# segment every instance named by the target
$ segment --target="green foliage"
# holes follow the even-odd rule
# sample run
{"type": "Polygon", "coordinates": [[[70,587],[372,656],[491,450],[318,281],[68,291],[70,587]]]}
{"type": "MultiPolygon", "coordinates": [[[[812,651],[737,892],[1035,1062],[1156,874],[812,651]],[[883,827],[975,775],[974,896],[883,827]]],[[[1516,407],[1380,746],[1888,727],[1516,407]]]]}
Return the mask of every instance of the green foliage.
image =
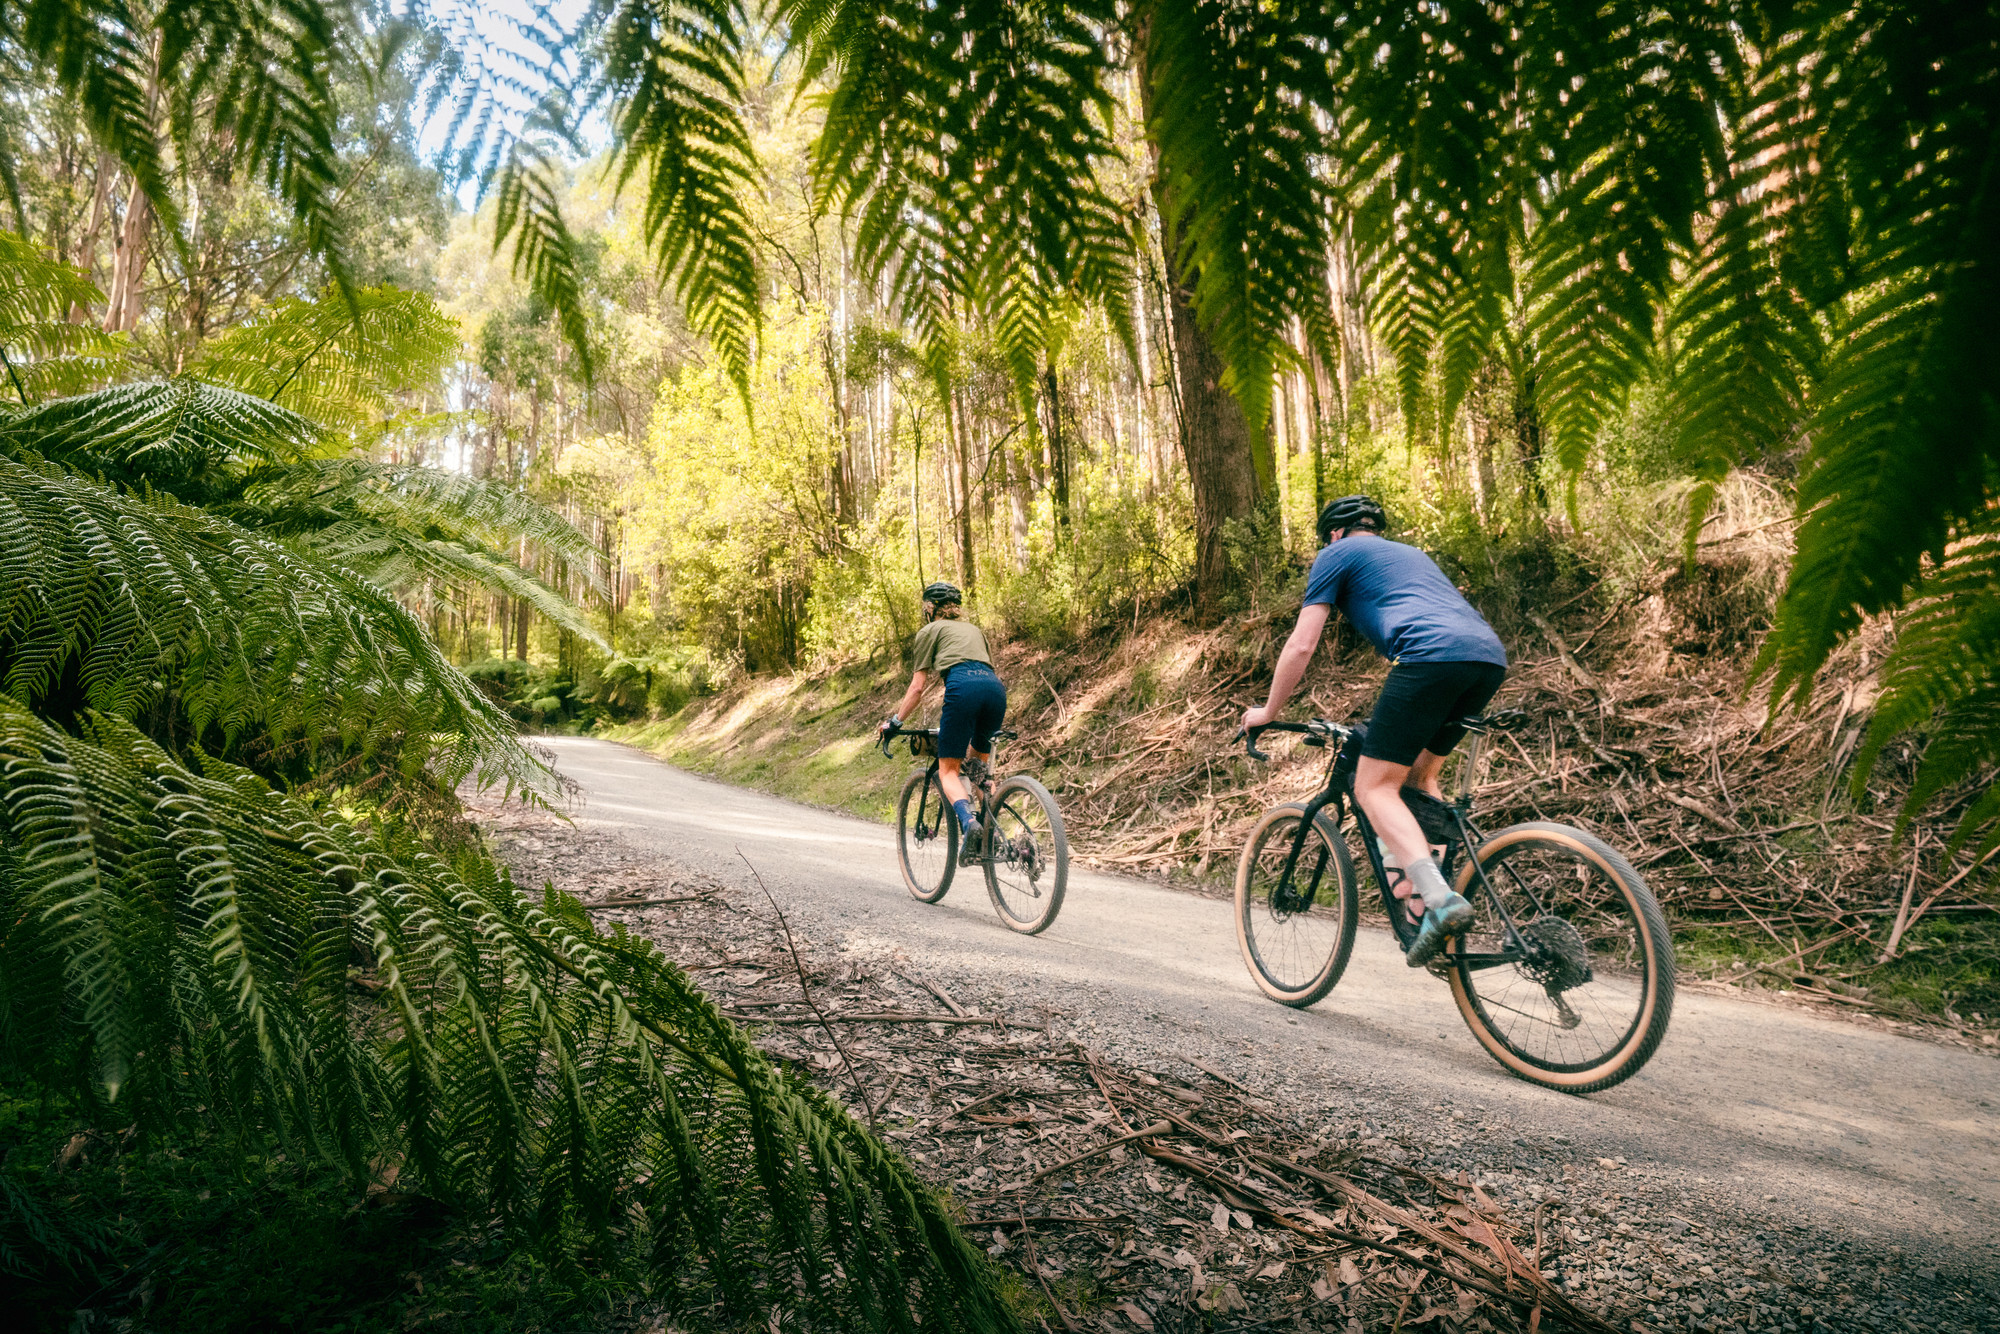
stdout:
{"type": "MultiPolygon", "coordinates": [[[[577,607],[512,558],[530,551],[562,571],[574,585],[602,592],[595,549],[564,519],[509,487],[442,470],[379,464],[357,458],[316,459],[327,438],[322,426],[260,397],[185,378],[120,386],[50,403],[0,422],[0,449],[43,456],[133,489],[158,490],[295,545],[307,556],[360,574],[385,591],[420,600],[443,591],[489,589],[526,602],[565,630],[595,644],[603,641],[577,607]]],[[[321,396],[340,383],[361,398],[375,392],[350,363],[318,383],[321,396]]],[[[250,378],[248,349],[266,341],[262,327],[232,343],[231,357],[240,374],[250,378]]]]}
{"type": "Polygon", "coordinates": [[[162,709],[197,739],[213,731],[224,744],[250,734],[389,759],[413,776],[430,766],[448,784],[469,773],[540,792],[553,781],[545,767],[521,748],[508,721],[442,656],[418,622],[380,589],[336,565],[307,558],[287,545],[160,495],[123,493],[55,467],[0,459],[0,582],[7,590],[7,616],[0,652],[0,686],[22,703],[61,719],[91,711],[124,717],[162,709]]]}
{"type": "Polygon", "coordinates": [[[51,259],[42,249],[13,233],[0,231],[0,357],[5,357],[5,381],[0,392],[11,392],[23,408],[55,394],[69,392],[105,377],[121,349],[120,341],[88,323],[74,323],[67,319],[71,308],[103,299],[92,282],[81,271],[51,259]]]}
{"type": "Polygon", "coordinates": [[[802,647],[814,563],[831,545],[832,520],[822,485],[839,447],[831,392],[818,361],[817,340],[824,315],[816,311],[773,320],[751,385],[756,427],[722,357],[689,366],[664,390],[648,441],[653,468],[632,499],[633,519],[654,537],[656,558],[674,573],[666,592],[668,621],[716,654],[730,653],[756,671],[795,663],[802,647]]]}
{"type": "Polygon", "coordinates": [[[1014,1319],[993,1297],[983,1261],[908,1167],[807,1082],[777,1069],[643,938],[595,933],[580,905],[550,891],[538,902],[519,893],[489,861],[385,830],[367,834],[216,760],[187,765],[120,720],[88,714],[69,735],[0,696],[0,750],[12,779],[0,804],[0,915],[7,923],[0,987],[0,1065],[151,1135],[199,1118],[240,1137],[271,1136],[300,1161],[322,1163],[356,1187],[394,1163],[400,1186],[491,1222],[500,1235],[576,1272],[655,1276],[657,1296],[688,1319],[736,1321],[778,1305],[845,1328],[1013,1329],[1014,1319]],[[354,958],[366,960],[366,993],[348,980],[354,958]]]}
{"type": "Polygon", "coordinates": [[[286,300],[206,344],[192,373],[200,379],[255,395],[337,431],[378,424],[389,412],[392,393],[431,386],[460,349],[457,326],[425,294],[384,286],[341,293],[330,290],[315,301],[286,300]]]}
{"type": "Polygon", "coordinates": [[[951,324],[971,314],[988,321],[1018,384],[1027,386],[1037,372],[1060,301],[1069,293],[1123,309],[1130,289],[1130,229],[1098,177],[1113,155],[1102,36],[1116,18],[1109,4],[978,0],[941,4],[790,0],[780,8],[805,59],[805,78],[831,81],[815,165],[821,198],[856,214],[855,259],[869,273],[883,273],[930,359],[951,324]]]}
{"type": "Polygon", "coordinates": [[[170,144],[186,145],[197,121],[230,138],[237,169],[257,178],[293,209],[315,251],[330,258],[337,276],[345,271],[339,260],[337,116],[329,75],[332,54],[350,13],[344,4],[305,0],[177,0],[153,10],[115,0],[30,0],[0,9],[0,33],[27,52],[79,107],[101,145],[125,166],[170,230],[178,226],[180,212],[170,188],[170,144]]]}
{"type": "Polygon", "coordinates": [[[1928,570],[1917,586],[1909,609],[1899,618],[1897,643],[1881,667],[1883,688],[1856,764],[1855,786],[1862,789],[1885,744],[1905,730],[1927,731],[1929,737],[1903,809],[1907,818],[1946,793],[1964,793],[1955,843],[1963,843],[1985,826],[1976,850],[1982,855],[2000,843],[2000,786],[1980,781],[2000,760],[2000,516],[1991,509],[1954,538],[1942,562],[1928,570]]]}
{"type": "Polygon", "coordinates": [[[1193,305],[1226,365],[1225,381],[1258,431],[1267,425],[1273,374],[1292,360],[1289,331],[1299,317],[1329,363],[1335,341],[1326,289],[1333,198],[1316,160],[1325,149],[1317,117],[1334,101],[1317,5],[1288,3],[1251,5],[1203,0],[1155,0],[1149,9],[1145,56],[1149,126],[1158,145],[1164,203],[1163,236],[1176,248],[1182,270],[1193,276],[1193,305]]]}

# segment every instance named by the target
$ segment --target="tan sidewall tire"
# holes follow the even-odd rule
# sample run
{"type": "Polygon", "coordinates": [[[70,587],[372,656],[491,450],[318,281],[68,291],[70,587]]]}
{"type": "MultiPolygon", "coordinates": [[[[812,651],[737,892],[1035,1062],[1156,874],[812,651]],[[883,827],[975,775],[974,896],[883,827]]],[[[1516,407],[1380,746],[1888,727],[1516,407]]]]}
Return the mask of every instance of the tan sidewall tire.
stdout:
{"type": "MultiPolygon", "coordinates": [[[[1507,1069],[1531,1082],[1572,1094],[1594,1092],[1614,1086],[1634,1074],[1649,1060],[1666,1034],[1674,995],[1674,950],[1660,909],[1637,872],[1625,859],[1597,838],[1573,827],[1545,822],[1530,822],[1502,829],[1483,842],[1477,854],[1482,862],[1509,847],[1529,841],[1561,845],[1590,861],[1619,886],[1637,910],[1633,912],[1647,957],[1651,960],[1639,1021],[1618,1048],[1589,1069],[1570,1072],[1549,1071],[1525,1061],[1494,1036],[1479,1017],[1459,969],[1451,968],[1447,978],[1462,1017],[1480,1044],[1507,1069]]],[[[1475,878],[1470,857],[1457,876],[1457,888],[1463,894],[1475,878]]]]}
{"type": "Polygon", "coordinates": [[[957,865],[959,837],[956,821],[946,814],[944,821],[947,854],[944,873],[935,891],[923,889],[915,881],[905,856],[905,841],[907,837],[913,796],[929,777],[928,769],[913,774],[902,789],[897,808],[897,856],[899,872],[908,892],[921,903],[936,903],[946,895],[952,883],[957,865]]]}
{"type": "Polygon", "coordinates": [[[1316,828],[1334,851],[1341,904],[1341,938],[1327,969],[1317,976],[1312,985],[1291,993],[1273,986],[1258,967],[1247,927],[1251,871],[1267,831],[1275,821],[1289,817],[1294,820],[1305,811],[1304,803],[1287,803],[1267,810],[1249,833],[1239,862],[1232,899],[1234,921],[1241,958],[1258,989],[1272,1000],[1292,1008],[1307,1008],[1325,997],[1338,982],[1348,963],[1358,926],[1358,889],[1355,869],[1337,830],[1321,813],[1313,820],[1316,828]]]}
{"type": "Polygon", "coordinates": [[[1011,792],[1023,792],[1032,800],[1041,803],[1050,820],[1054,849],[1053,877],[1046,908],[1039,918],[1024,922],[1008,912],[1003,905],[997,869],[989,853],[982,861],[990,899],[1000,920],[1011,929],[1024,935],[1036,935],[1050,927],[1059,914],[1066,891],[1067,868],[1069,855],[1065,829],[1059,807],[1053,797],[1042,784],[1028,775],[1020,774],[1007,779],[995,789],[994,802],[996,809],[1004,803],[1011,792]]]}

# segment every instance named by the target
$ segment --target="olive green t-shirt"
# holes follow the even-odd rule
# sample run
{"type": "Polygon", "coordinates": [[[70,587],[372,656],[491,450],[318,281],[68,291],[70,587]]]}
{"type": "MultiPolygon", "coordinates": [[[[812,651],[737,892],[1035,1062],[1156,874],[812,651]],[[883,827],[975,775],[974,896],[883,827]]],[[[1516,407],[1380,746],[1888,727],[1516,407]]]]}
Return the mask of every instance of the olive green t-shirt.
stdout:
{"type": "Polygon", "coordinates": [[[962,620],[938,619],[925,626],[917,633],[914,643],[914,669],[938,675],[963,662],[976,661],[991,664],[992,660],[983,633],[977,626],[962,620]]]}

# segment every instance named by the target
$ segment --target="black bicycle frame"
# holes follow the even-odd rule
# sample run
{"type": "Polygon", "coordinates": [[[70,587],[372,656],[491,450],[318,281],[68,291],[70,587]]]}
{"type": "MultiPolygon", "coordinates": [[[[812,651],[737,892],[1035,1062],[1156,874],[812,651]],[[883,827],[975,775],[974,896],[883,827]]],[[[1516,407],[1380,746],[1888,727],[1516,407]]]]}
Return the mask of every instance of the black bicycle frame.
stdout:
{"type": "MultiPolygon", "coordinates": [[[[928,737],[930,744],[930,763],[927,769],[914,828],[921,833],[925,829],[925,813],[931,791],[936,789],[941,800],[937,814],[940,825],[949,812],[949,803],[945,801],[941,783],[937,781],[939,758],[936,754],[937,729],[914,729],[898,728],[881,738],[880,745],[885,757],[889,754],[888,743],[897,736],[910,736],[913,754],[922,754],[917,749],[917,737],[928,737]]],[[[993,807],[990,798],[990,783],[985,791],[968,783],[968,790],[973,792],[979,803],[982,824],[990,823],[993,807]]],[[[994,734],[994,741],[1015,739],[1017,734],[1002,728],[994,734]]]]}
{"type": "MultiPolygon", "coordinates": [[[[1412,934],[1400,904],[1391,890],[1375,832],[1359,802],[1351,800],[1351,778],[1338,772],[1338,758],[1347,734],[1344,728],[1323,735],[1303,726],[1278,724],[1273,729],[1302,731],[1331,752],[1326,784],[1304,807],[1273,896],[1279,903],[1296,902],[1299,910],[1311,907],[1325,869],[1326,855],[1321,856],[1303,893],[1296,893],[1290,888],[1309,833],[1318,815],[1330,805],[1335,809],[1334,825],[1337,834],[1344,818],[1351,813],[1391,925],[1407,951],[1412,934]]],[[[1512,945],[1499,953],[1457,953],[1450,958],[1460,966],[1475,970],[1519,962],[1540,952],[1522,935],[1502,896],[1495,893],[1483,865],[1469,851],[1484,841],[1484,835],[1470,819],[1465,796],[1447,806],[1460,832],[1457,845],[1447,844],[1441,869],[1448,883],[1454,878],[1454,865],[1463,848],[1480,888],[1495,907],[1512,945]]],[[[1514,878],[1540,914],[1544,911],[1532,890],[1515,874],[1514,878]]]]}

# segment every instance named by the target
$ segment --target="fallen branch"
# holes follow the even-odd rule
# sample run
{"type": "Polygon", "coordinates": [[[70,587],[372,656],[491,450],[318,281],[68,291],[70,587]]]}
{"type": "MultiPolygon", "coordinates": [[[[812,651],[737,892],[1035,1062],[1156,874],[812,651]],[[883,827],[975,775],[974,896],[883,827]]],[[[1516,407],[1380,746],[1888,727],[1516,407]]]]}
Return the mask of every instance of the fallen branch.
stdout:
{"type": "Polygon", "coordinates": [[[582,904],[586,911],[592,911],[701,902],[710,902],[716,895],[712,892],[704,894],[638,899],[614,899],[582,904]]]}
{"type": "Polygon", "coordinates": [[[1028,1185],[1082,1162],[1098,1157],[1128,1142],[1167,1133],[1173,1128],[1169,1121],[1163,1120],[1126,1134],[1037,1172],[1021,1185],[1028,1185]]]}
{"type": "Polygon", "coordinates": [[[750,870],[777,917],[793,962],[805,1002],[813,1011],[841,1057],[872,1131],[877,1130],[873,1103],[861,1079],[860,1070],[813,997],[805,969],[787,920],[756,869],[737,847],[736,852],[750,870]]]}

